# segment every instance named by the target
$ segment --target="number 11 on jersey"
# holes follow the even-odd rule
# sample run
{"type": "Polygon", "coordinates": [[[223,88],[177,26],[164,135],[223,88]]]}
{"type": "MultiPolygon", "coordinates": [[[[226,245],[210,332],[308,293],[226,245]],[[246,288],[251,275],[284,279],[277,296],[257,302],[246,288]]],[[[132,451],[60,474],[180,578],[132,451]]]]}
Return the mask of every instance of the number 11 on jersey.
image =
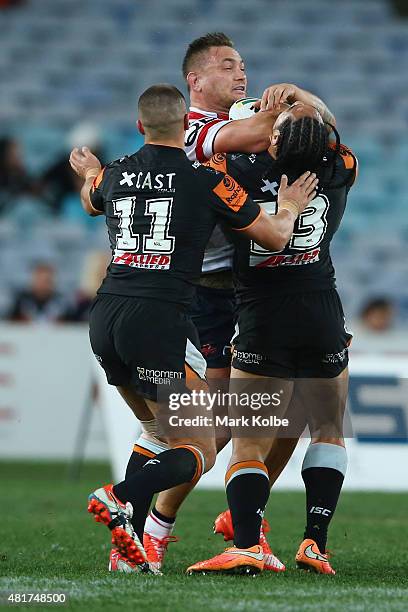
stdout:
{"type": "MultiPolygon", "coordinates": [[[[146,199],[144,215],[148,215],[152,217],[149,234],[143,236],[143,253],[151,253],[169,254],[174,251],[175,243],[175,238],[168,233],[171,217],[173,198],[146,199]]],[[[116,249],[128,252],[134,252],[139,250],[140,233],[137,229],[134,217],[136,202],[136,197],[127,197],[112,201],[114,214],[120,218],[116,243],[116,249]]]]}

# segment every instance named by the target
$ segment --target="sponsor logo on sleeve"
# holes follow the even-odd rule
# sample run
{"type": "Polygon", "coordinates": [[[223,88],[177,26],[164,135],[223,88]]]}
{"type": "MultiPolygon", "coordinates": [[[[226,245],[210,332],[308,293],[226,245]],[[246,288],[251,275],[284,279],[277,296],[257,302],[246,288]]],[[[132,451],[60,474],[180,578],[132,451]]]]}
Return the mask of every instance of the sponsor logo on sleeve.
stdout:
{"type": "Polygon", "coordinates": [[[210,167],[217,171],[223,172],[224,174],[227,173],[227,166],[226,155],[222,153],[217,153],[211,157],[209,161],[204,163],[203,165],[210,167]]]}
{"type": "Polygon", "coordinates": [[[216,195],[231,209],[235,212],[238,212],[245,202],[247,198],[247,193],[231,176],[225,175],[223,179],[213,190],[216,195]]]}

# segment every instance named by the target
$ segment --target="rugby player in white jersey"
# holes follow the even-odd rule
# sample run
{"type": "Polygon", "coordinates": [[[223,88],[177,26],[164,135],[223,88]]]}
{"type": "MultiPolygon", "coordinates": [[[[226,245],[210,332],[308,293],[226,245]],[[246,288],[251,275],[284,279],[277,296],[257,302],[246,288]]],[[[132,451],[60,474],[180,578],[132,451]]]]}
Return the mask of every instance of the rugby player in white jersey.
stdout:
{"type": "MultiPolygon", "coordinates": [[[[282,102],[303,102],[317,108],[326,122],[335,123],[334,117],[318,97],[292,84],[283,83],[267,87],[262,98],[261,111],[249,118],[232,122],[228,119],[228,112],[233,103],[247,96],[247,78],[243,60],[230,39],[222,32],[207,34],[193,41],[187,49],[182,67],[190,95],[189,128],[186,133],[185,150],[190,160],[205,162],[215,153],[228,152],[238,152],[256,153],[266,150],[270,144],[269,136],[277,116],[276,110],[282,102]]],[[[234,332],[234,298],[231,273],[233,248],[220,227],[216,226],[206,249],[201,280],[197,287],[191,315],[199,333],[202,352],[207,362],[207,377],[210,383],[221,388],[227,384],[230,372],[230,342],[234,332]]],[[[177,511],[191,487],[184,485],[160,494],[146,522],[144,544],[150,562],[160,569],[168,543],[173,539],[172,532],[177,511]]],[[[141,405],[140,414],[143,431],[136,443],[129,461],[127,473],[131,473],[141,468],[146,461],[167,448],[166,444],[156,436],[156,421],[146,411],[145,405],[141,405]]],[[[272,553],[262,528],[260,540],[265,554],[265,570],[281,571],[286,568],[272,553]]],[[[293,446],[285,439],[280,439],[276,451],[283,468],[293,451],[293,446]]],[[[111,554],[110,569],[129,571],[114,549],[111,554]]],[[[228,440],[218,440],[217,447],[222,448],[228,440]]],[[[269,526],[264,522],[265,532],[269,526]]],[[[276,477],[281,473],[277,468],[276,477]]]]}

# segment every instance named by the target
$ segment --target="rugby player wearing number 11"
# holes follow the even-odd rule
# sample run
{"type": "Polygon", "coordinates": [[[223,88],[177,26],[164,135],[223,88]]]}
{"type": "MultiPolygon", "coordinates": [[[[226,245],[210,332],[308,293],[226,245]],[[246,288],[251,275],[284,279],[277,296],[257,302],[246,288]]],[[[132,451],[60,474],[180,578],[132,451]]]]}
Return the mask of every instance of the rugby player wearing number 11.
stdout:
{"type": "MultiPolygon", "coordinates": [[[[145,137],[145,145],[135,154],[113,162],[101,170],[99,160],[87,149],[73,150],[70,157],[71,167],[85,180],[81,192],[83,208],[91,215],[105,214],[112,252],[112,260],[90,313],[90,339],[95,356],[105,371],[109,384],[115,385],[132,410],[138,407],[141,394],[154,417],[158,412],[157,391],[169,384],[169,377],[162,382],[145,377],[146,370],[167,372],[190,388],[205,386],[205,361],[198,348],[198,337],[187,311],[200,273],[206,244],[217,222],[221,221],[267,248],[282,248],[291,236],[296,219],[315,195],[318,183],[314,174],[306,172],[289,186],[283,176],[279,196],[279,211],[273,218],[268,216],[230,176],[189,161],[184,151],[184,133],[188,123],[186,104],[182,95],[174,86],[162,84],[148,88],[140,97],[138,128],[145,137]]],[[[204,472],[211,468],[215,460],[215,441],[192,432],[183,435],[176,431],[172,439],[168,439],[169,449],[145,463],[139,471],[129,475],[120,483],[99,488],[90,495],[88,510],[112,531],[112,542],[123,557],[137,568],[147,568],[147,556],[142,543],[145,520],[154,494],[184,483],[195,484],[204,472]]]]}

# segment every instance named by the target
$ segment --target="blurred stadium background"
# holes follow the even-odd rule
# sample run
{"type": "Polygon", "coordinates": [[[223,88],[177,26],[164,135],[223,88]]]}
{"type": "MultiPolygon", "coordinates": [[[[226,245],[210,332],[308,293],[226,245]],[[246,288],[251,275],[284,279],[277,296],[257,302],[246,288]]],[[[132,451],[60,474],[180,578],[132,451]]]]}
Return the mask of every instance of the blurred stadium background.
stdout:
{"type": "MultiPolygon", "coordinates": [[[[339,287],[350,328],[357,331],[352,351],[352,410],[356,418],[356,436],[350,443],[350,468],[347,482],[352,488],[407,490],[408,413],[405,380],[408,373],[408,138],[408,3],[404,0],[151,0],[0,0],[0,377],[0,472],[19,500],[32,475],[39,495],[47,495],[65,475],[51,462],[48,472],[41,472],[38,462],[16,468],[16,460],[61,460],[68,463],[71,477],[78,477],[83,459],[107,461],[112,453],[128,453],[134,433],[123,413],[122,429],[113,433],[106,406],[117,407],[94,367],[87,338],[86,313],[105,266],[107,241],[103,219],[89,219],[81,210],[77,185],[66,161],[72,147],[87,144],[108,161],[136,150],[142,142],[135,128],[137,98],[144,88],[156,82],[170,82],[185,90],[180,67],[185,48],[192,39],[208,31],[225,31],[234,41],[246,63],[250,95],[258,96],[269,83],[292,82],[321,95],[336,115],[342,141],[353,149],[360,160],[360,177],[349,198],[348,210],[332,247],[339,287]],[[48,307],[38,312],[27,297],[32,292],[48,296],[48,307]]],[[[395,519],[394,535],[388,530],[386,545],[401,538],[403,521],[399,496],[388,507],[384,495],[374,528],[380,531],[390,512],[395,519]]],[[[343,524],[367,504],[374,517],[377,498],[355,498],[354,507],[346,496],[343,524]]],[[[300,488],[299,455],[287,468],[282,484],[300,488]]],[[[395,592],[386,591],[385,608],[377,607],[377,595],[371,590],[365,599],[376,609],[406,609],[393,606],[395,592]]],[[[53,563],[55,550],[45,553],[33,539],[32,547],[44,564],[53,563]]],[[[59,487],[55,504],[73,503],[59,487]]],[[[72,535],[67,521],[62,530],[67,548],[72,535]]],[[[16,562],[16,575],[31,573],[28,566],[16,562]]],[[[347,593],[334,604],[351,610],[347,593]]],[[[72,577],[79,580],[82,570],[73,559],[72,577]]],[[[222,486],[222,468],[209,483],[222,486]]],[[[285,605],[281,592],[276,609],[299,610],[285,605]]],[[[294,504],[289,496],[285,502],[289,516],[294,504]]],[[[13,511],[14,520],[25,521],[25,517],[13,511]]],[[[95,468],[88,479],[92,484],[98,473],[95,468]]],[[[12,542],[10,560],[19,547],[12,542]]],[[[196,514],[204,507],[193,501],[196,514]]],[[[61,565],[62,576],[72,575],[61,565]]],[[[258,610],[266,609],[258,598],[258,610]]]]}
{"type": "Polygon", "coordinates": [[[39,259],[50,261],[56,267],[58,290],[69,300],[78,288],[87,254],[106,247],[103,222],[85,218],[79,206],[74,183],[59,165],[55,176],[51,172],[73,146],[87,142],[101,151],[106,161],[134,151],[141,143],[134,127],[137,98],[144,88],[155,82],[172,82],[185,91],[180,68],[183,53],[189,41],[206,31],[224,29],[233,39],[246,62],[250,95],[259,95],[270,82],[292,82],[319,94],[336,113],[343,141],[357,151],[362,171],[333,250],[343,301],[349,317],[357,315],[364,302],[380,295],[389,298],[396,307],[396,324],[406,324],[408,314],[407,258],[408,228],[406,176],[408,145],[406,134],[408,114],[408,22],[397,14],[394,3],[386,0],[349,0],[328,2],[324,0],[252,0],[248,3],[234,0],[68,0],[3,0],[0,15],[0,72],[3,92],[0,103],[1,158],[0,215],[1,262],[0,311],[6,316],[15,291],[29,283],[31,264],[39,259]],[[10,153],[4,138],[16,139],[21,152],[10,153]],[[21,156],[20,168],[9,158],[21,156]],[[9,162],[12,177],[5,176],[9,162]]]}
{"type": "MultiPolygon", "coordinates": [[[[28,399],[35,404],[31,413],[40,421],[37,403],[57,420],[65,413],[67,428],[79,418],[74,407],[85,403],[82,395],[72,395],[81,385],[86,367],[80,363],[74,338],[83,343],[84,332],[72,326],[86,321],[87,309],[106,266],[107,246],[104,220],[88,218],[81,210],[77,183],[67,163],[70,148],[87,144],[108,161],[138,149],[142,140],[135,128],[137,96],[153,82],[172,82],[185,91],[180,67],[185,48],[192,39],[207,31],[224,30],[231,36],[246,62],[250,95],[258,95],[272,82],[293,82],[320,95],[335,113],[343,142],[352,147],[360,160],[360,177],[350,196],[348,210],[332,247],[339,287],[350,328],[357,331],[353,350],[404,352],[408,345],[408,191],[405,178],[408,161],[408,19],[402,14],[407,3],[382,0],[250,0],[116,0],[1,0],[0,5],[0,74],[2,90],[0,105],[0,314],[5,321],[29,320],[50,325],[34,326],[2,325],[0,428],[14,454],[21,453],[22,439],[10,436],[28,399]],[[49,304],[38,311],[29,299],[31,293],[46,294],[49,304]],[[45,384],[43,393],[27,384],[30,377],[45,384]],[[69,411],[57,410],[59,394],[71,405],[69,411]],[[56,389],[59,369],[63,391],[56,389]],[[51,323],[69,321],[71,326],[51,323]],[[59,358],[54,358],[53,342],[59,358]]],[[[92,436],[88,453],[104,455],[104,449],[92,436]]],[[[41,452],[53,456],[52,445],[41,444],[41,452]]]]}

